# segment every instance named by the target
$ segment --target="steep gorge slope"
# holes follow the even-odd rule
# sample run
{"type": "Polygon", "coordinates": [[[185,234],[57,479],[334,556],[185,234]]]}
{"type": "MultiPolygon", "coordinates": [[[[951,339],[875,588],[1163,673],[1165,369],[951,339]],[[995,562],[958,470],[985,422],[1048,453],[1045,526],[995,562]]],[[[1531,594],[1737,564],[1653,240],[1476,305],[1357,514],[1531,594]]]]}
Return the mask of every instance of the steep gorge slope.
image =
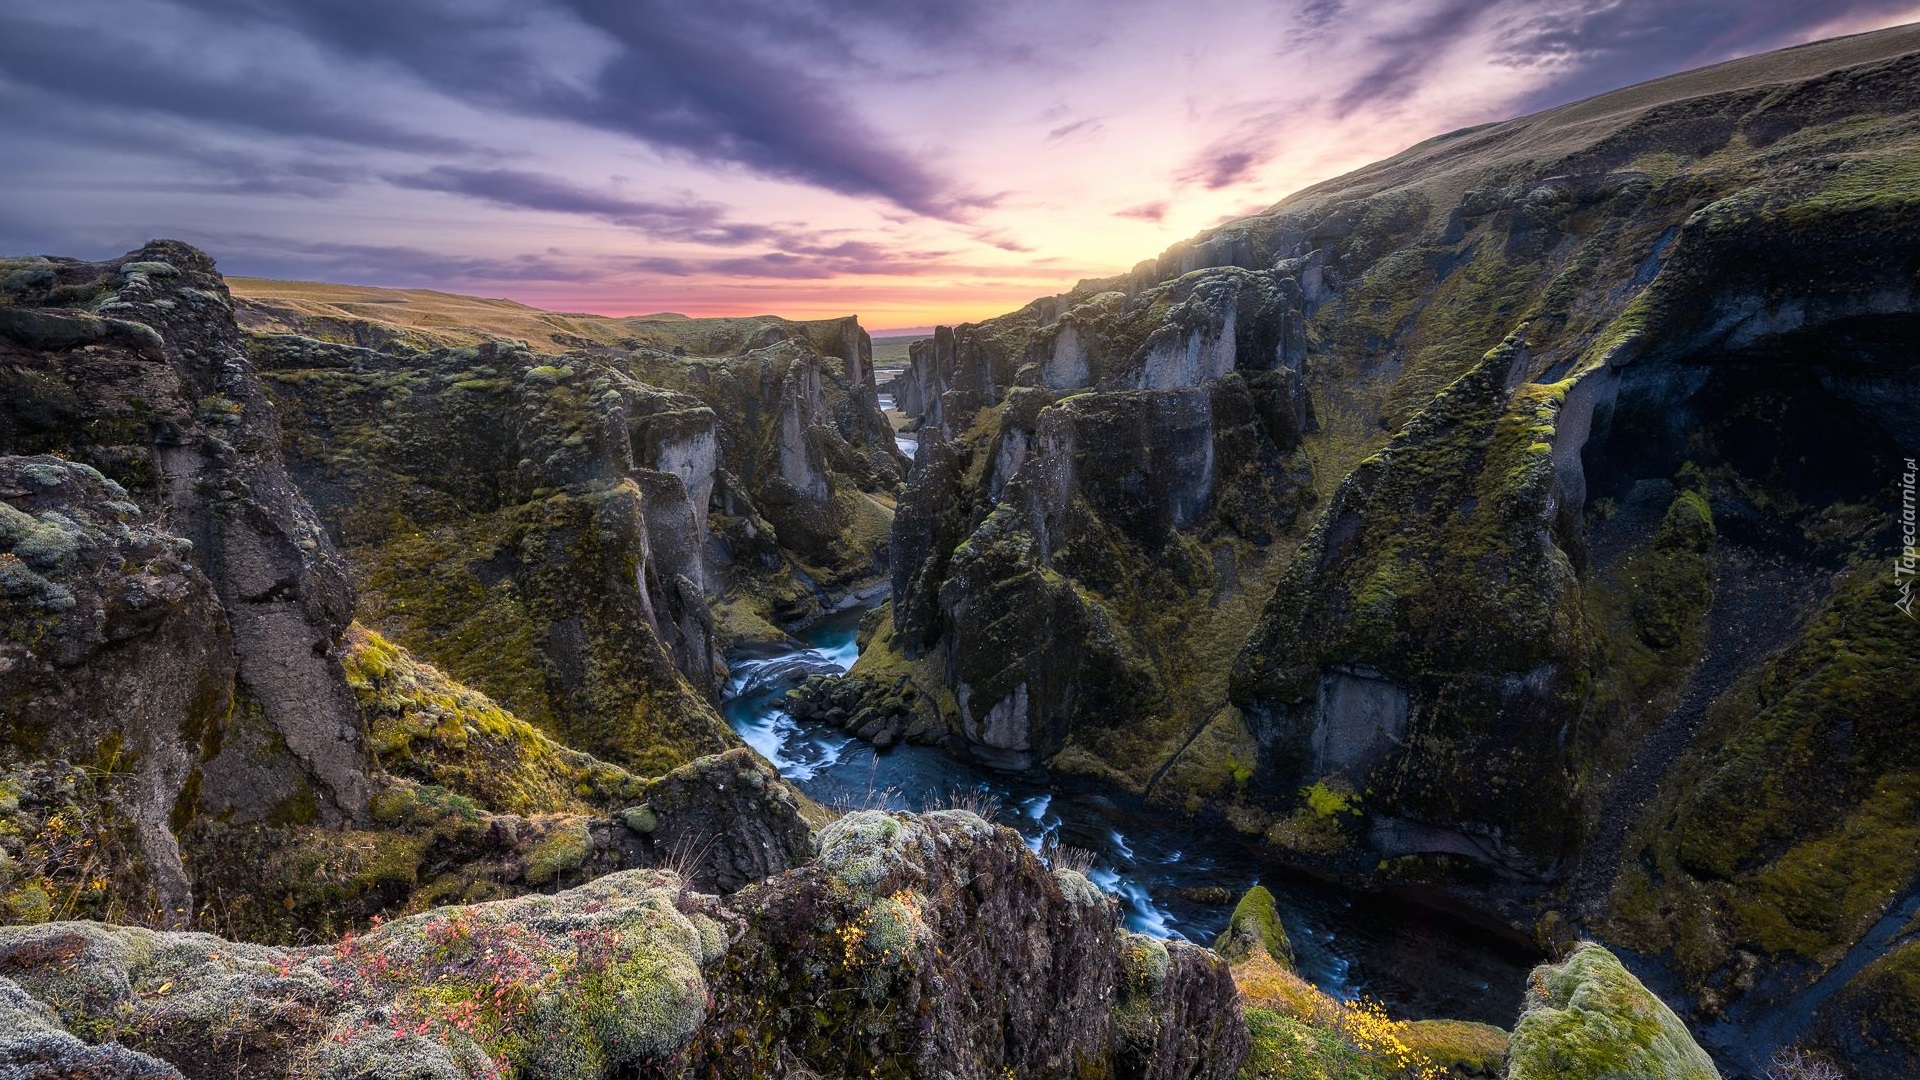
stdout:
{"type": "Polygon", "coordinates": [[[864,334],[852,320],[806,324],[767,319],[668,323],[655,345],[542,356],[511,340],[423,352],[393,342],[382,352],[294,335],[254,335],[249,348],[286,427],[288,464],[358,571],[363,617],[571,745],[642,770],[657,771],[734,743],[713,710],[723,646],[744,637],[780,636],[770,621],[792,623],[860,584],[882,559],[900,461],[874,400],[864,334]]]}
{"type": "Polygon", "coordinates": [[[435,902],[490,899],[700,849],[709,865],[696,880],[732,888],[793,864],[795,816],[813,811],[746,751],[705,758],[740,744],[714,710],[723,636],[780,636],[767,619],[801,619],[863,584],[882,552],[898,454],[874,401],[864,335],[855,323],[683,322],[654,349],[538,357],[513,342],[422,352],[392,341],[385,352],[286,334],[244,334],[210,258],[180,243],[159,241],[104,264],[38,257],[0,263],[0,723],[0,905],[17,921],[93,915],[275,938],[334,932],[435,902]],[[642,831],[611,812],[652,804],[642,831]],[[493,692],[498,704],[399,647],[493,692]],[[731,597],[717,627],[710,603],[731,597]]]}
{"type": "MultiPolygon", "coordinates": [[[[1582,923],[1674,961],[1702,1016],[1716,1016],[1767,970],[1776,1005],[1829,969],[1920,884],[1920,854],[1904,825],[1920,715],[1898,687],[1920,641],[1887,582],[1904,461],[1920,443],[1920,29],[1907,27],[1735,61],[1511,121],[1447,135],[1198,237],[1127,273],[922,342],[892,392],[918,419],[921,448],[895,526],[895,595],[849,685],[811,691],[857,730],[867,716],[901,713],[905,733],[993,763],[1049,760],[1230,821],[1295,860],[1375,885],[1437,888],[1549,940],[1582,923]]],[[[1802,1023],[1888,1077],[1912,1064],[1911,997],[1882,965],[1876,1008],[1802,1023]]]]}

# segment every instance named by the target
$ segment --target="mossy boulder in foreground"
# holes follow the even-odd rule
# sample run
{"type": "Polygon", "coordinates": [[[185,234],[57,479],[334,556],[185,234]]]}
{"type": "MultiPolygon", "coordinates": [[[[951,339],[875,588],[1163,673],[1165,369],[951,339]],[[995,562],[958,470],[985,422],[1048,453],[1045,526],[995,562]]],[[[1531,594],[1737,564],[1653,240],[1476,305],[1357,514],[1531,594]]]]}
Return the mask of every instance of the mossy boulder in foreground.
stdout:
{"type": "Polygon", "coordinates": [[[1510,1040],[1507,1080],[1719,1080],[1719,1072],[1673,1011],[1621,965],[1616,956],[1597,944],[1583,943],[1561,964],[1538,967],[1531,976],[1525,1008],[1510,1040]]]}
{"type": "Polygon", "coordinates": [[[278,947],[84,921],[0,927],[0,1063],[55,1061],[19,1075],[120,1078],[290,1076],[367,1080],[766,1076],[1228,1078],[1238,1069],[1248,1042],[1232,983],[1218,958],[1184,943],[1155,941],[1120,930],[1116,903],[1072,871],[1050,871],[1013,832],[961,811],[912,816],[864,811],[829,825],[815,860],[724,899],[694,892],[672,871],[631,869],[567,891],[427,911],[324,946],[278,947]]]}

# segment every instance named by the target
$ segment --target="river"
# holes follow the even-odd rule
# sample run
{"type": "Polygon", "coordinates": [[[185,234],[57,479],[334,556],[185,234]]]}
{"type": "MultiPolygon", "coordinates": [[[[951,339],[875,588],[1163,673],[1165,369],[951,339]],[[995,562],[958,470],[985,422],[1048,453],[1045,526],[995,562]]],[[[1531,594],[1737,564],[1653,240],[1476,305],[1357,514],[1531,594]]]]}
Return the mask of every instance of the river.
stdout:
{"type": "MultiPolygon", "coordinates": [[[[896,427],[894,436],[897,447],[910,461],[917,455],[918,435],[899,431],[896,427]]],[[[878,404],[891,423],[899,416],[893,395],[883,392],[878,395],[878,404]]]]}
{"type": "Polygon", "coordinates": [[[723,713],[736,731],[809,796],[829,807],[920,809],[950,802],[956,794],[985,795],[998,803],[997,821],[1017,829],[1036,850],[1048,837],[1095,854],[1090,879],[1120,898],[1127,927],[1142,933],[1211,944],[1227,923],[1232,905],[1202,902],[1182,893],[1202,887],[1225,887],[1235,897],[1257,882],[1271,889],[1295,948],[1299,973],[1336,997],[1379,1000],[1397,1014],[1414,1018],[1453,1017],[1510,1026],[1519,1010],[1526,975],[1539,956],[1508,939],[1430,908],[1338,887],[1272,863],[1230,830],[1200,828],[1130,797],[1071,777],[1050,777],[1042,770],[1014,775],[970,766],[931,748],[903,744],[882,752],[822,724],[796,721],[780,708],[786,691],[811,672],[846,671],[858,656],[855,633],[860,609],[830,616],[801,634],[805,649],[733,658],[723,713]]]}

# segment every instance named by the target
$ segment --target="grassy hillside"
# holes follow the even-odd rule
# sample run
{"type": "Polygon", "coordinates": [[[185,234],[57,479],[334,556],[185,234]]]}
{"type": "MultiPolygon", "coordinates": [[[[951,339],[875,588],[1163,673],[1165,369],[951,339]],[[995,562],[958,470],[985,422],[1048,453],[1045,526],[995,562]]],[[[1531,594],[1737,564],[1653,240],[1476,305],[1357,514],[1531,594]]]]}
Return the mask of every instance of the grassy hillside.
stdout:
{"type": "Polygon", "coordinates": [[[237,301],[237,314],[244,327],[263,332],[290,332],[372,347],[397,339],[422,348],[458,347],[501,338],[524,340],[535,352],[555,354],[596,345],[619,347],[647,325],[687,320],[686,316],[670,313],[614,318],[591,314],[550,312],[505,299],[487,299],[421,289],[389,289],[363,286],[231,277],[226,280],[237,301]]]}

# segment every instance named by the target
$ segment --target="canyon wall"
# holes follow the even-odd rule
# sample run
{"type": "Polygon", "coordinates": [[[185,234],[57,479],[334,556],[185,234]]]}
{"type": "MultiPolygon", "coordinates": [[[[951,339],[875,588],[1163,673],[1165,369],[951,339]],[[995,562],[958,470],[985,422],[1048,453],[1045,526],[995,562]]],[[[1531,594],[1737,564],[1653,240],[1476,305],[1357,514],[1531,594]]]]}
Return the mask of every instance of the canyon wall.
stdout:
{"type": "Polygon", "coordinates": [[[1583,926],[1668,956],[1701,1017],[1791,1017],[1792,1036],[1843,1041],[1891,1077],[1915,1049],[1894,1036],[1897,918],[1920,889],[1920,865],[1904,832],[1879,826],[1906,803],[1919,718],[1897,692],[1919,641],[1885,581],[1898,546],[1899,479],[1920,440],[1920,207],[1913,199],[1920,33],[1908,27],[1721,65],[1516,120],[1446,135],[1185,242],[1134,270],[920,342],[893,387],[921,444],[896,523],[894,600],[846,683],[808,687],[796,707],[861,732],[926,740],[993,765],[1050,763],[1231,824],[1298,862],[1378,887],[1440,891],[1550,943],[1583,926]],[[1795,1016],[1797,994],[1876,955],[1875,1006],[1841,994],[1818,1017],[1795,1016]]]}

